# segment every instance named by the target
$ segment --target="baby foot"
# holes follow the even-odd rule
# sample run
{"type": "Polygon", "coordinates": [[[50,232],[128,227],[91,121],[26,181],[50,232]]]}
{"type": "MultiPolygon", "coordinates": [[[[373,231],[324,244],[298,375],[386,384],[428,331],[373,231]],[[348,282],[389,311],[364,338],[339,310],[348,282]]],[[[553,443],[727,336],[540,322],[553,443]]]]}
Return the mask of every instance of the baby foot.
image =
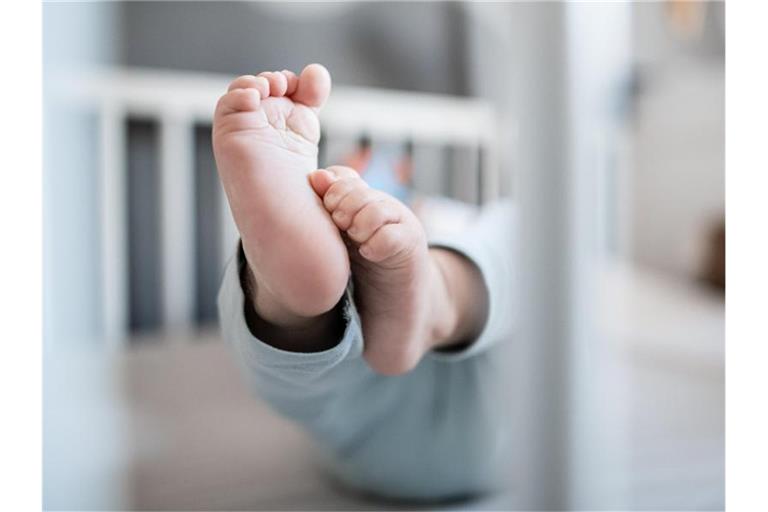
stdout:
{"type": "Polygon", "coordinates": [[[431,272],[440,272],[430,258],[425,234],[420,222],[405,205],[387,194],[370,188],[353,169],[334,165],[327,170],[319,170],[310,175],[312,186],[323,199],[323,203],[338,228],[344,233],[350,248],[350,258],[355,288],[355,299],[361,318],[365,343],[364,355],[369,365],[379,373],[390,375],[400,374],[411,370],[430,347],[433,334],[430,330],[430,280],[434,278],[431,272]]]}
{"type": "Polygon", "coordinates": [[[331,80],[327,70],[318,64],[310,64],[298,76],[288,71],[241,76],[232,82],[227,93],[220,98],[215,111],[213,126],[213,148],[220,177],[242,240],[243,248],[256,284],[254,300],[258,311],[276,323],[317,316],[332,309],[344,292],[349,276],[349,262],[347,252],[338,230],[307,182],[307,173],[316,169],[320,128],[317,112],[330,94],[331,80]]]}

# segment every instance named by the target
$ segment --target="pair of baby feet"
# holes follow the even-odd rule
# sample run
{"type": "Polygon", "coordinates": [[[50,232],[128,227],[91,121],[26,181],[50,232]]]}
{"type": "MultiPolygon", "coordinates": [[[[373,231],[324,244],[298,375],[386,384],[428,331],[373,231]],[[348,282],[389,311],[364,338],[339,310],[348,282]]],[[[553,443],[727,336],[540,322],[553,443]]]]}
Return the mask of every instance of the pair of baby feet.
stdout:
{"type": "Polygon", "coordinates": [[[252,301],[260,317],[287,329],[305,324],[333,309],[344,293],[351,272],[355,285],[355,301],[360,313],[365,343],[364,356],[375,372],[393,375],[411,370],[430,347],[430,281],[439,270],[429,256],[425,234],[419,221],[407,207],[387,194],[369,188],[354,170],[340,166],[317,170],[318,143],[320,138],[318,111],[330,95],[331,79],[326,68],[312,63],[297,76],[289,70],[237,77],[217,104],[213,126],[213,145],[219,173],[242,241],[243,249],[255,282],[252,301]]]}

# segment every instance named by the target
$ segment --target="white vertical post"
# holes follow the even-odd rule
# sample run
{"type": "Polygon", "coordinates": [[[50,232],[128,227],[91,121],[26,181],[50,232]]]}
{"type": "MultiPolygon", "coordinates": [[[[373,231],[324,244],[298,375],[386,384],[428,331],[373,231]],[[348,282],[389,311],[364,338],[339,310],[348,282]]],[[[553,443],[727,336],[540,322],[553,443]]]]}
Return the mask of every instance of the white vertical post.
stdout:
{"type": "Polygon", "coordinates": [[[165,329],[172,332],[183,332],[191,329],[195,289],[195,258],[194,235],[195,215],[194,202],[195,192],[194,185],[192,119],[180,112],[170,110],[161,114],[160,125],[161,246],[162,294],[163,316],[165,329]]]}
{"type": "Polygon", "coordinates": [[[127,333],[128,296],[127,279],[127,200],[125,153],[126,137],[125,127],[126,115],[122,106],[112,101],[107,100],[100,106],[100,155],[101,179],[100,183],[102,296],[105,340],[110,347],[116,348],[124,345],[127,333]]]}
{"type": "Polygon", "coordinates": [[[567,167],[567,111],[564,60],[564,6],[559,3],[540,3],[520,13],[525,19],[514,36],[529,50],[520,54],[516,72],[527,77],[521,84],[520,121],[519,223],[520,287],[517,297],[520,309],[519,343],[514,343],[511,361],[514,397],[514,413],[519,420],[516,432],[514,472],[517,476],[514,487],[519,490],[515,508],[530,510],[564,510],[569,508],[568,483],[568,391],[567,382],[568,362],[565,351],[569,334],[569,253],[567,225],[568,213],[565,200],[569,185],[567,167]]]}
{"type": "Polygon", "coordinates": [[[570,237],[567,245],[569,284],[569,329],[567,341],[568,375],[567,388],[570,392],[571,409],[580,412],[569,416],[568,466],[570,471],[568,494],[570,506],[577,509],[593,508],[626,509],[629,505],[626,415],[622,405],[626,403],[624,374],[616,369],[617,357],[611,353],[611,346],[597,327],[600,315],[598,283],[605,264],[605,248],[602,239],[600,214],[605,215],[600,203],[600,165],[609,153],[606,134],[614,135],[616,128],[614,105],[618,103],[621,82],[629,76],[630,56],[631,3],[603,4],[565,4],[565,52],[569,66],[566,83],[568,144],[567,167],[571,177],[565,194],[568,211],[566,224],[570,237]]]}

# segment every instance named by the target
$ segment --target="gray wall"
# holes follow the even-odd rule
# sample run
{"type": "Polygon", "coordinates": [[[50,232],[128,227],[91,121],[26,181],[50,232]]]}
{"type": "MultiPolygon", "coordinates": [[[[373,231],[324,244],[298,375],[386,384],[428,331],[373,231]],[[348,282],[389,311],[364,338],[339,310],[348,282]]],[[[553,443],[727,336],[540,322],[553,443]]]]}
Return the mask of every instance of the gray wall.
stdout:
{"type": "Polygon", "coordinates": [[[122,60],[127,65],[144,66],[241,74],[263,70],[300,69],[309,62],[321,62],[328,67],[337,83],[455,94],[467,92],[464,71],[464,37],[462,31],[463,10],[458,3],[386,3],[302,4],[207,2],[130,2],[121,4],[123,29],[122,60]]]}

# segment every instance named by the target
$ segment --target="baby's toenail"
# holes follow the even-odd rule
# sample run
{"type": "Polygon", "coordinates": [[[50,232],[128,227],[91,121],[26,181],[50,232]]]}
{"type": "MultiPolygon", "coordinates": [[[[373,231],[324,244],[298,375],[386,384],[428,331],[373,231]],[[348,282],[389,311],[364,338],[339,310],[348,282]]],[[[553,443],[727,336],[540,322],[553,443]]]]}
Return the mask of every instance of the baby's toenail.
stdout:
{"type": "Polygon", "coordinates": [[[345,214],[341,211],[338,210],[333,213],[333,217],[339,220],[343,219],[344,215],[345,214]]]}

